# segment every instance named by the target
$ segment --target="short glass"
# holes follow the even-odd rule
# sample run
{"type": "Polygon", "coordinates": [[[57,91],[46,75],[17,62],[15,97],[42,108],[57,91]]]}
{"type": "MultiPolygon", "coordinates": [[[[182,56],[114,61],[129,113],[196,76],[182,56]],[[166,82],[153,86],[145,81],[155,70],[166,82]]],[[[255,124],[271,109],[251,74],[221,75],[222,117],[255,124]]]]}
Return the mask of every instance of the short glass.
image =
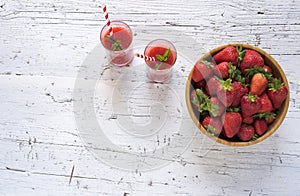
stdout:
{"type": "Polygon", "coordinates": [[[146,73],[149,80],[156,82],[165,82],[169,80],[171,78],[172,74],[172,68],[176,61],[177,57],[177,52],[175,47],[170,41],[163,39],[158,39],[151,41],[146,47],[144,51],[144,55],[150,57],[154,57],[156,61],[146,61],[145,59],[147,66],[147,73],[146,73]]]}
{"type": "Polygon", "coordinates": [[[133,53],[132,44],[133,38],[132,31],[129,26],[125,23],[121,21],[111,21],[112,32],[114,33],[110,37],[109,26],[105,25],[102,29],[100,34],[100,38],[101,42],[105,49],[110,61],[110,63],[115,65],[120,66],[128,65],[132,61],[134,56],[133,53]]]}

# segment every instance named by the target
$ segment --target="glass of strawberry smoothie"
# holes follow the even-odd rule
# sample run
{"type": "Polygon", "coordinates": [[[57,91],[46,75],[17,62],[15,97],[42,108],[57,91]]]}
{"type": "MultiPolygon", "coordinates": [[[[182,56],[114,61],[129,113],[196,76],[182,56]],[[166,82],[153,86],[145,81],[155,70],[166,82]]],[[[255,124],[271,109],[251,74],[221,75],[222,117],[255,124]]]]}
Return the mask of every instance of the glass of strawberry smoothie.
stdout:
{"type": "Polygon", "coordinates": [[[156,59],[153,61],[146,61],[147,67],[147,76],[151,81],[158,82],[163,82],[167,81],[171,78],[172,74],[172,68],[176,61],[177,57],[177,52],[175,47],[170,41],[163,39],[157,39],[152,41],[146,46],[146,47],[144,51],[144,55],[149,57],[153,57],[156,59]]]}
{"type": "Polygon", "coordinates": [[[132,61],[134,56],[133,57],[132,40],[133,40],[132,31],[129,26],[125,23],[121,21],[111,21],[112,32],[114,33],[110,37],[109,26],[105,25],[102,29],[100,34],[100,38],[101,42],[105,49],[111,63],[118,66],[122,66],[127,65],[132,61]]]}

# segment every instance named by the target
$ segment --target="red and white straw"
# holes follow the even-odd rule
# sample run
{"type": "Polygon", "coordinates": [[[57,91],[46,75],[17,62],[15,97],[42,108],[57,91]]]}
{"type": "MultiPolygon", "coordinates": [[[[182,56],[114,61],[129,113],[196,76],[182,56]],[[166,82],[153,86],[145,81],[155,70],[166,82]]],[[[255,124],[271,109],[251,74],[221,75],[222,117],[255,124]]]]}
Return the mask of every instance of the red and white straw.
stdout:
{"type": "Polygon", "coordinates": [[[106,25],[107,25],[109,29],[109,33],[111,37],[113,33],[113,29],[112,29],[110,20],[108,14],[107,9],[105,3],[102,3],[102,8],[104,15],[104,16],[106,20],[106,25]]]}
{"type": "Polygon", "coordinates": [[[147,61],[155,61],[155,59],[156,58],[147,56],[137,53],[135,53],[135,56],[143,59],[147,61]]]}

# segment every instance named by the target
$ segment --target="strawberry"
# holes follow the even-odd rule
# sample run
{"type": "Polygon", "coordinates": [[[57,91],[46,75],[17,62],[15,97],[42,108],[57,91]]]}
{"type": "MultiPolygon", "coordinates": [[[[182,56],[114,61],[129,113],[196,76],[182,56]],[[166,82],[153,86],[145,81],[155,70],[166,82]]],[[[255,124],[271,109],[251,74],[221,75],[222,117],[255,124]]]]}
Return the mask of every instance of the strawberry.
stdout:
{"type": "Polygon", "coordinates": [[[234,99],[232,103],[231,107],[238,107],[240,105],[240,101],[242,96],[248,93],[248,88],[244,86],[239,82],[238,81],[234,81],[232,84],[234,91],[234,99]]]}
{"type": "Polygon", "coordinates": [[[232,103],[234,98],[234,90],[232,86],[232,79],[227,79],[226,81],[220,80],[220,86],[217,91],[217,96],[221,102],[222,102],[225,107],[229,107],[232,103]]]}
{"type": "Polygon", "coordinates": [[[210,98],[200,89],[196,89],[195,92],[193,90],[191,98],[192,96],[192,102],[196,110],[197,109],[199,111],[200,115],[204,115],[207,113],[208,113],[214,117],[219,116],[223,113],[225,109],[221,102],[215,97],[210,98]]]}
{"type": "Polygon", "coordinates": [[[213,56],[213,59],[216,63],[217,64],[224,62],[230,62],[234,65],[238,65],[238,62],[242,60],[243,57],[245,52],[242,48],[243,47],[236,47],[236,48],[233,46],[228,46],[213,56]]]}
{"type": "Polygon", "coordinates": [[[225,135],[227,136],[225,137],[231,138],[236,135],[239,131],[242,123],[242,116],[237,112],[226,112],[222,117],[222,121],[225,135]]]}
{"type": "Polygon", "coordinates": [[[245,124],[243,124],[240,129],[237,135],[242,141],[247,141],[251,140],[254,135],[255,131],[253,126],[245,124]]]}
{"type": "Polygon", "coordinates": [[[283,102],[284,102],[288,95],[288,90],[286,86],[282,83],[280,79],[274,79],[273,83],[271,83],[269,84],[269,88],[267,92],[268,95],[272,102],[275,109],[276,109],[280,108],[283,102]]]}
{"type": "Polygon", "coordinates": [[[267,124],[265,120],[263,119],[256,119],[254,122],[254,124],[255,132],[260,136],[264,134],[267,130],[268,126],[267,128],[267,124]]]}
{"type": "Polygon", "coordinates": [[[206,116],[203,121],[202,124],[206,129],[208,132],[214,135],[219,135],[221,133],[223,126],[221,120],[218,118],[212,117],[210,116],[206,116]]]}
{"type": "Polygon", "coordinates": [[[254,50],[246,49],[244,57],[240,65],[240,68],[243,74],[246,74],[246,69],[256,66],[259,67],[263,67],[264,65],[264,61],[260,54],[254,50]]]}
{"type": "Polygon", "coordinates": [[[254,74],[251,80],[250,87],[250,93],[255,95],[260,96],[266,89],[268,85],[268,81],[266,77],[265,78],[264,74],[260,73],[255,73],[257,74],[254,74]]]}
{"type": "Polygon", "coordinates": [[[241,99],[241,107],[243,118],[251,117],[252,115],[257,113],[260,109],[261,108],[261,104],[259,100],[260,98],[255,95],[249,94],[248,95],[244,95],[241,99]]]}
{"type": "Polygon", "coordinates": [[[205,87],[206,85],[206,81],[204,80],[200,80],[202,81],[196,82],[194,86],[196,87],[194,88],[200,88],[201,89],[205,87]]]}
{"type": "Polygon", "coordinates": [[[214,77],[210,78],[207,82],[206,87],[205,85],[205,89],[208,95],[209,94],[211,96],[213,96],[217,94],[217,89],[219,88],[220,82],[214,77]]]}
{"type": "Polygon", "coordinates": [[[191,100],[196,109],[200,112],[201,115],[205,113],[210,107],[210,101],[208,96],[200,89],[195,89],[192,93],[191,100]]]}
{"type": "Polygon", "coordinates": [[[254,118],[251,116],[249,117],[244,117],[243,119],[243,123],[248,124],[252,124],[254,122],[254,118]]]}
{"type": "Polygon", "coordinates": [[[273,110],[273,106],[271,101],[268,96],[267,93],[264,92],[260,97],[259,102],[260,100],[261,107],[259,111],[257,111],[261,113],[266,112],[271,112],[273,110]]]}
{"type": "Polygon", "coordinates": [[[268,72],[268,73],[272,74],[273,72],[272,68],[266,65],[263,66],[264,71],[268,72]]]}
{"type": "Polygon", "coordinates": [[[191,93],[191,101],[193,105],[196,110],[199,110],[199,102],[197,96],[195,88],[191,93]]]}
{"type": "Polygon", "coordinates": [[[194,66],[193,74],[192,75],[192,79],[196,82],[198,82],[202,80],[212,76],[213,74],[213,67],[214,67],[211,62],[205,61],[197,61],[195,65],[194,66]]]}
{"type": "Polygon", "coordinates": [[[220,116],[224,113],[225,109],[224,105],[223,105],[217,97],[212,97],[210,98],[211,106],[210,114],[215,117],[220,116]]]}
{"type": "Polygon", "coordinates": [[[231,64],[231,62],[223,62],[221,63],[220,63],[214,67],[214,74],[221,78],[226,79],[229,77],[229,72],[228,74],[229,68],[229,64],[231,64]]]}

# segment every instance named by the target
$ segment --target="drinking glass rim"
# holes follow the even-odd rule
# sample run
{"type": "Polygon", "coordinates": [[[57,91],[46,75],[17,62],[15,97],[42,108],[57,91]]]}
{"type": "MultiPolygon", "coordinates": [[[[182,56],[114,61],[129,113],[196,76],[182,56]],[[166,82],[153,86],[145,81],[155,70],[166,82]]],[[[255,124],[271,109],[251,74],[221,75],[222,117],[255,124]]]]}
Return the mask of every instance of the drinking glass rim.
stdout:
{"type": "Polygon", "coordinates": [[[102,35],[104,30],[108,25],[106,24],[103,26],[100,32],[100,40],[104,48],[113,52],[121,52],[129,48],[130,48],[131,44],[132,46],[133,38],[133,34],[132,30],[128,24],[123,21],[119,20],[112,20],[110,23],[112,27],[112,24],[116,23],[120,23],[124,25],[126,30],[129,30],[129,32],[131,36],[131,41],[129,45],[128,46],[128,47],[121,49],[123,50],[115,51],[111,50],[105,47],[103,42],[101,38],[102,38],[102,35]]]}

